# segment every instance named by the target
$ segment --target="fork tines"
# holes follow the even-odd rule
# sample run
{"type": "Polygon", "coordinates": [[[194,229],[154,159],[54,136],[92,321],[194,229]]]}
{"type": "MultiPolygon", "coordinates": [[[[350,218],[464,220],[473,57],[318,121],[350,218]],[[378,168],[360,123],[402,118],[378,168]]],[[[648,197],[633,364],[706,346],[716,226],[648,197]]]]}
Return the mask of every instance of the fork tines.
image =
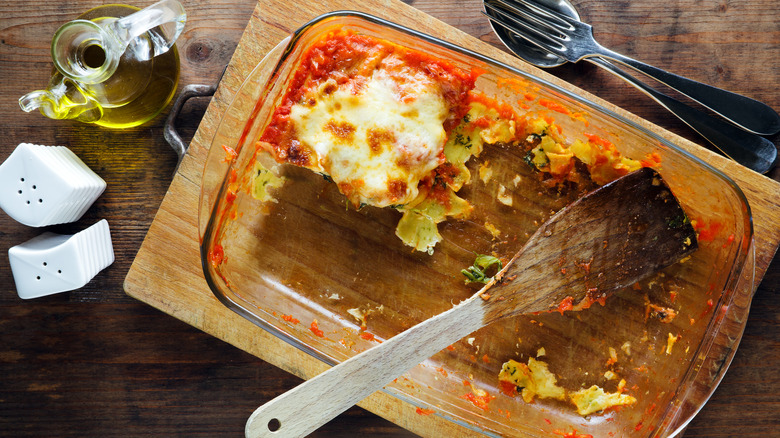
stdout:
{"type": "Polygon", "coordinates": [[[574,30],[574,23],[581,23],[580,21],[533,1],[527,0],[484,0],[485,6],[495,9],[497,4],[500,8],[513,12],[539,24],[547,27],[556,28],[563,30],[574,30]]]}
{"type": "Polygon", "coordinates": [[[576,31],[578,27],[585,24],[579,21],[531,1],[523,0],[484,0],[485,14],[494,23],[511,32],[515,33],[531,43],[560,56],[567,56],[566,42],[570,40],[569,33],[576,31]]]}

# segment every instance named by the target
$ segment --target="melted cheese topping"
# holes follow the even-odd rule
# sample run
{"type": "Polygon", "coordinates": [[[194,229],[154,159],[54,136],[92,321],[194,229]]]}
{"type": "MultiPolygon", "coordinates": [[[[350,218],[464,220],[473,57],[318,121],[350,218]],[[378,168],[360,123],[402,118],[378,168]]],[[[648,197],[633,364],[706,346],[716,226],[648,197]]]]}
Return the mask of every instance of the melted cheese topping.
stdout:
{"type": "MultiPolygon", "coordinates": [[[[314,152],[308,168],[329,175],[355,205],[365,204],[382,207],[409,203],[417,197],[420,180],[427,176],[443,162],[443,148],[447,138],[443,124],[449,114],[449,109],[438,87],[423,75],[391,75],[384,69],[376,69],[356,94],[348,85],[338,87],[332,79],[320,85],[315,96],[291,107],[290,116],[297,138],[304,147],[314,152]]],[[[393,58],[385,60],[384,64],[392,62],[393,58]]]]}

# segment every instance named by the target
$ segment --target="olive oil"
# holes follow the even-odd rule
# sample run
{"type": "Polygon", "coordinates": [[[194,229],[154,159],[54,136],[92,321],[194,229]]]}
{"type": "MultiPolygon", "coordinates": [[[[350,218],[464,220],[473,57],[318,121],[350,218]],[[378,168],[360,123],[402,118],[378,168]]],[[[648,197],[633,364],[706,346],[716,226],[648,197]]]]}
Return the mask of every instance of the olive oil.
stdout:
{"type": "MultiPolygon", "coordinates": [[[[87,92],[99,102],[112,101],[117,102],[107,105],[101,104],[103,116],[94,124],[111,128],[127,128],[140,125],[154,118],[171,100],[178,84],[180,66],[178,53],[175,44],[170,50],[147,61],[137,62],[122,56],[114,74],[100,88],[92,87],[87,92]]],[[[108,18],[120,18],[138,11],[135,7],[123,5],[105,5],[90,10],[78,17],[98,23],[108,18]]],[[[99,68],[106,60],[105,49],[96,44],[87,47],[82,54],[84,64],[92,68],[99,68]]]]}
{"type": "Polygon", "coordinates": [[[20,108],[28,112],[37,109],[45,116],[55,119],[73,119],[112,128],[126,128],[140,125],[154,118],[171,100],[177,88],[179,75],[179,60],[175,42],[184,28],[186,14],[179,0],[162,0],[142,10],[131,6],[113,4],[96,7],[60,27],[53,37],[51,52],[55,67],[47,89],[28,93],[19,99],[20,108]]]}

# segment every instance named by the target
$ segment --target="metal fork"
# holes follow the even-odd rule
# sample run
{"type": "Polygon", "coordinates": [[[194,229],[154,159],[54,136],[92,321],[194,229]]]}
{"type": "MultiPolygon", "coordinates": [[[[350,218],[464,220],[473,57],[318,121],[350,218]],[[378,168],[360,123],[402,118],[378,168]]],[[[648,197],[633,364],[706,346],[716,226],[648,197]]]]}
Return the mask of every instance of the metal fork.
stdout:
{"type": "MultiPolygon", "coordinates": [[[[763,174],[774,168],[778,158],[778,151],[772,142],[767,139],[746,131],[742,130],[720,118],[714,117],[662,93],[622,70],[604,58],[595,56],[587,58],[588,61],[601,67],[632,85],[652,98],[662,106],[671,112],[697,132],[726,156],[748,168],[763,174]]],[[[499,0],[484,0],[486,10],[493,11],[492,15],[486,14],[492,23],[496,24],[524,38],[523,32],[515,26],[507,24],[505,14],[499,12],[487,2],[499,0]],[[503,19],[498,19],[498,13],[502,14],[503,19]]],[[[504,42],[511,50],[515,50],[515,41],[509,40],[504,42]]]]}
{"type": "Polygon", "coordinates": [[[508,28],[533,44],[571,62],[594,57],[606,58],[620,63],[655,79],[687,96],[743,129],[761,135],[773,135],[780,131],[780,115],[767,105],[759,101],[686,78],[622,55],[600,45],[594,38],[592,26],[557,12],[528,0],[491,0],[483,2],[486,8],[503,18],[502,22],[488,16],[493,22],[508,28]]]}

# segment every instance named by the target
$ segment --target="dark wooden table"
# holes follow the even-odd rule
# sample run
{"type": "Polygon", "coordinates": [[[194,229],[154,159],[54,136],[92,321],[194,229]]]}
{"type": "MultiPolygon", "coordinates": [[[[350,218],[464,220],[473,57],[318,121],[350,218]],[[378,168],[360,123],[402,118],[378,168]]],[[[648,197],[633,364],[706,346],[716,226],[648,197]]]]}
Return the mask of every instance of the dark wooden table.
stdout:
{"type": "MultiPolygon", "coordinates": [[[[16,100],[23,94],[46,85],[51,67],[48,45],[57,27],[100,2],[93,0],[5,0],[0,7],[0,160],[4,160],[20,142],[67,146],[108,182],[108,189],[79,222],[44,229],[72,235],[104,217],[110,222],[116,261],[82,289],[25,302],[16,295],[6,250],[44,231],[23,226],[0,212],[0,436],[241,436],[246,418],[256,406],[299,383],[299,379],[124,295],[123,280],[171,180],[177,159],[162,137],[164,115],[143,126],[118,132],[71,121],[56,121],[20,111],[16,100]]],[[[608,47],[677,73],[756,98],[780,110],[780,5],[774,0],[735,1],[719,0],[576,0],[583,18],[595,25],[599,40],[608,47]]],[[[775,296],[780,288],[780,261],[775,259],[757,290],[741,346],[722,384],[685,433],[686,437],[751,437],[780,436],[780,309],[775,296]]],[[[181,84],[214,83],[231,56],[255,5],[255,0],[184,0],[188,15],[187,27],[178,44],[182,63],[181,84]]],[[[554,68],[552,73],[680,135],[702,143],[691,130],[634,89],[590,65],[583,63],[554,68]]],[[[481,3],[476,0],[412,0],[406,2],[497,47],[501,45],[479,12],[481,3]]],[[[353,408],[318,431],[315,436],[410,436],[409,432],[359,408],[353,408]]],[[[185,138],[192,136],[209,101],[197,98],[186,105],[178,122],[185,138]]],[[[780,182],[780,167],[768,175],[780,182]]],[[[135,4],[143,7],[153,2],[145,0],[135,4]]]]}

